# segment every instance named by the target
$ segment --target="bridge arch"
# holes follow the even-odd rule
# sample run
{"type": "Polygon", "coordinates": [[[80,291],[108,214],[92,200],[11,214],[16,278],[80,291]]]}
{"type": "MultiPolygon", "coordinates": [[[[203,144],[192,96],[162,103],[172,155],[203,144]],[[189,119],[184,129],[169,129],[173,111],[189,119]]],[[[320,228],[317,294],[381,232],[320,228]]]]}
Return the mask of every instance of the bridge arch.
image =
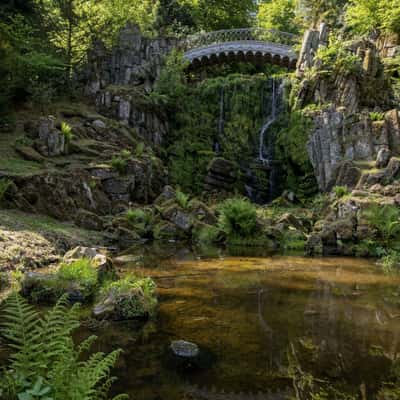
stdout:
{"type": "Polygon", "coordinates": [[[301,40],[298,36],[283,32],[256,28],[250,28],[246,29],[240,29],[224,30],[198,34],[188,37],[184,42],[184,59],[188,60],[191,68],[193,69],[208,65],[224,63],[232,61],[247,61],[256,64],[273,64],[292,69],[296,68],[298,56],[293,46],[301,40]]]}

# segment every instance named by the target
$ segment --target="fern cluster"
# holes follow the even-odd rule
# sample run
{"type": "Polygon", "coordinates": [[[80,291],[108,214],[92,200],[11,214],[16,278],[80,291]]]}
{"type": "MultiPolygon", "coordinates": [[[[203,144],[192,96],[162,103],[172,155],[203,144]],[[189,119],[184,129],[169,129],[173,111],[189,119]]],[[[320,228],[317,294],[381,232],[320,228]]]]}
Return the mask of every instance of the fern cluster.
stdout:
{"type": "Polygon", "coordinates": [[[400,239],[400,211],[397,207],[390,205],[386,205],[382,206],[377,204],[369,206],[364,212],[364,216],[370,225],[376,229],[380,239],[381,239],[383,245],[387,248],[392,247],[393,243],[400,239]]]}
{"type": "MultiPolygon", "coordinates": [[[[68,302],[66,296],[62,297],[55,306],[42,317],[21,297],[17,294],[12,294],[6,301],[2,314],[2,335],[6,340],[13,351],[7,369],[3,371],[0,381],[0,398],[6,400],[28,400],[32,399],[51,400],[93,400],[106,399],[109,387],[114,380],[109,374],[120,353],[119,349],[108,354],[100,353],[93,353],[87,360],[82,360],[84,353],[88,352],[96,337],[92,336],[82,342],[79,346],[75,346],[72,337],[73,331],[79,327],[78,306],[68,307],[68,302]]],[[[114,400],[127,399],[126,395],[119,395],[114,400]]]]}
{"type": "Polygon", "coordinates": [[[251,237],[256,233],[257,225],[257,216],[256,207],[246,199],[242,198],[231,198],[223,202],[219,207],[219,227],[228,237],[243,237],[241,238],[251,237]]]}

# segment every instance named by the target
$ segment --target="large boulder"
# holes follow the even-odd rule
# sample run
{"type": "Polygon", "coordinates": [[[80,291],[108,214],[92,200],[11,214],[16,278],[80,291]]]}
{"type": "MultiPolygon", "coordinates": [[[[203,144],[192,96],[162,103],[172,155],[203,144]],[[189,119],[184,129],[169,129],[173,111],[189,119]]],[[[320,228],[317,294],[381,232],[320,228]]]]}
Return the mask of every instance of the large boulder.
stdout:
{"type": "Polygon", "coordinates": [[[33,272],[29,272],[24,275],[24,278],[21,283],[21,294],[31,302],[37,304],[55,304],[61,296],[66,295],[70,303],[84,303],[92,299],[94,287],[89,287],[82,282],[71,280],[61,280],[56,273],[48,274],[33,272]]]}
{"type": "Polygon", "coordinates": [[[234,184],[237,178],[237,166],[232,162],[228,160],[221,158],[214,158],[210,163],[208,167],[208,172],[205,178],[205,183],[204,188],[207,190],[224,190],[228,191],[232,190],[234,184]]]}
{"type": "Polygon", "coordinates": [[[154,204],[159,205],[161,205],[167,201],[172,200],[176,198],[176,192],[171,186],[167,185],[163,187],[163,189],[161,194],[158,196],[154,202],[154,204]]]}
{"type": "Polygon", "coordinates": [[[386,180],[386,184],[400,177],[400,159],[395,157],[392,157],[389,162],[384,174],[384,179],[386,180]]]}
{"type": "Polygon", "coordinates": [[[327,186],[327,191],[332,190],[333,187],[338,186],[344,186],[351,190],[356,187],[360,179],[362,174],[360,169],[355,166],[353,162],[347,160],[338,164],[333,173],[332,179],[327,186]]]}
{"type": "Polygon", "coordinates": [[[167,220],[186,233],[189,233],[193,225],[192,217],[188,211],[182,210],[177,204],[173,204],[162,211],[162,216],[167,220]]]}
{"type": "Polygon", "coordinates": [[[195,219],[196,219],[207,224],[212,225],[216,224],[217,220],[217,219],[214,212],[204,203],[198,200],[195,199],[190,202],[189,206],[191,213],[195,219]]]}
{"type": "Polygon", "coordinates": [[[83,209],[79,209],[75,217],[75,223],[76,225],[85,229],[96,231],[102,231],[103,229],[103,221],[101,217],[94,213],[83,209]]]}

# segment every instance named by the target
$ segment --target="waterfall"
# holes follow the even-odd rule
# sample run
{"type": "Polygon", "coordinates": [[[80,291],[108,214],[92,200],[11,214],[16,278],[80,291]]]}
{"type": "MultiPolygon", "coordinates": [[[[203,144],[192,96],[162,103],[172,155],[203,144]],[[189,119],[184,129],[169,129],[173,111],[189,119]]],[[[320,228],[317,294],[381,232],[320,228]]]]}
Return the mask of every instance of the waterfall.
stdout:
{"type": "Polygon", "coordinates": [[[265,135],[268,130],[273,123],[277,120],[278,114],[278,104],[281,92],[282,86],[281,84],[277,89],[277,83],[275,79],[276,78],[272,78],[272,89],[271,108],[271,112],[268,118],[261,128],[259,138],[259,161],[267,165],[271,163],[273,156],[273,142],[270,134],[266,154],[266,158],[264,151],[265,135]]]}
{"type": "Polygon", "coordinates": [[[225,110],[225,97],[224,86],[221,87],[220,98],[219,116],[218,125],[218,132],[214,145],[214,151],[218,154],[220,151],[220,147],[219,140],[222,136],[224,134],[225,118],[224,112],[225,110]]]}

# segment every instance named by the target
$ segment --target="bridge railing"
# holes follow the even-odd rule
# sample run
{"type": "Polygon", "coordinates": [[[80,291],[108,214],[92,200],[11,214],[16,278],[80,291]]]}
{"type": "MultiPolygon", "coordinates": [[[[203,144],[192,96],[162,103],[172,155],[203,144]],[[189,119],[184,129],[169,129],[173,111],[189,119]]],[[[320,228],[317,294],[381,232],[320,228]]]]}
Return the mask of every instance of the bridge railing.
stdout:
{"type": "Polygon", "coordinates": [[[220,43],[242,41],[258,41],[275,43],[283,46],[292,47],[300,42],[301,38],[299,36],[284,32],[273,30],[268,30],[260,28],[245,28],[241,29],[222,30],[211,32],[203,32],[189,36],[182,43],[186,50],[190,50],[195,48],[207,46],[220,43]]]}

